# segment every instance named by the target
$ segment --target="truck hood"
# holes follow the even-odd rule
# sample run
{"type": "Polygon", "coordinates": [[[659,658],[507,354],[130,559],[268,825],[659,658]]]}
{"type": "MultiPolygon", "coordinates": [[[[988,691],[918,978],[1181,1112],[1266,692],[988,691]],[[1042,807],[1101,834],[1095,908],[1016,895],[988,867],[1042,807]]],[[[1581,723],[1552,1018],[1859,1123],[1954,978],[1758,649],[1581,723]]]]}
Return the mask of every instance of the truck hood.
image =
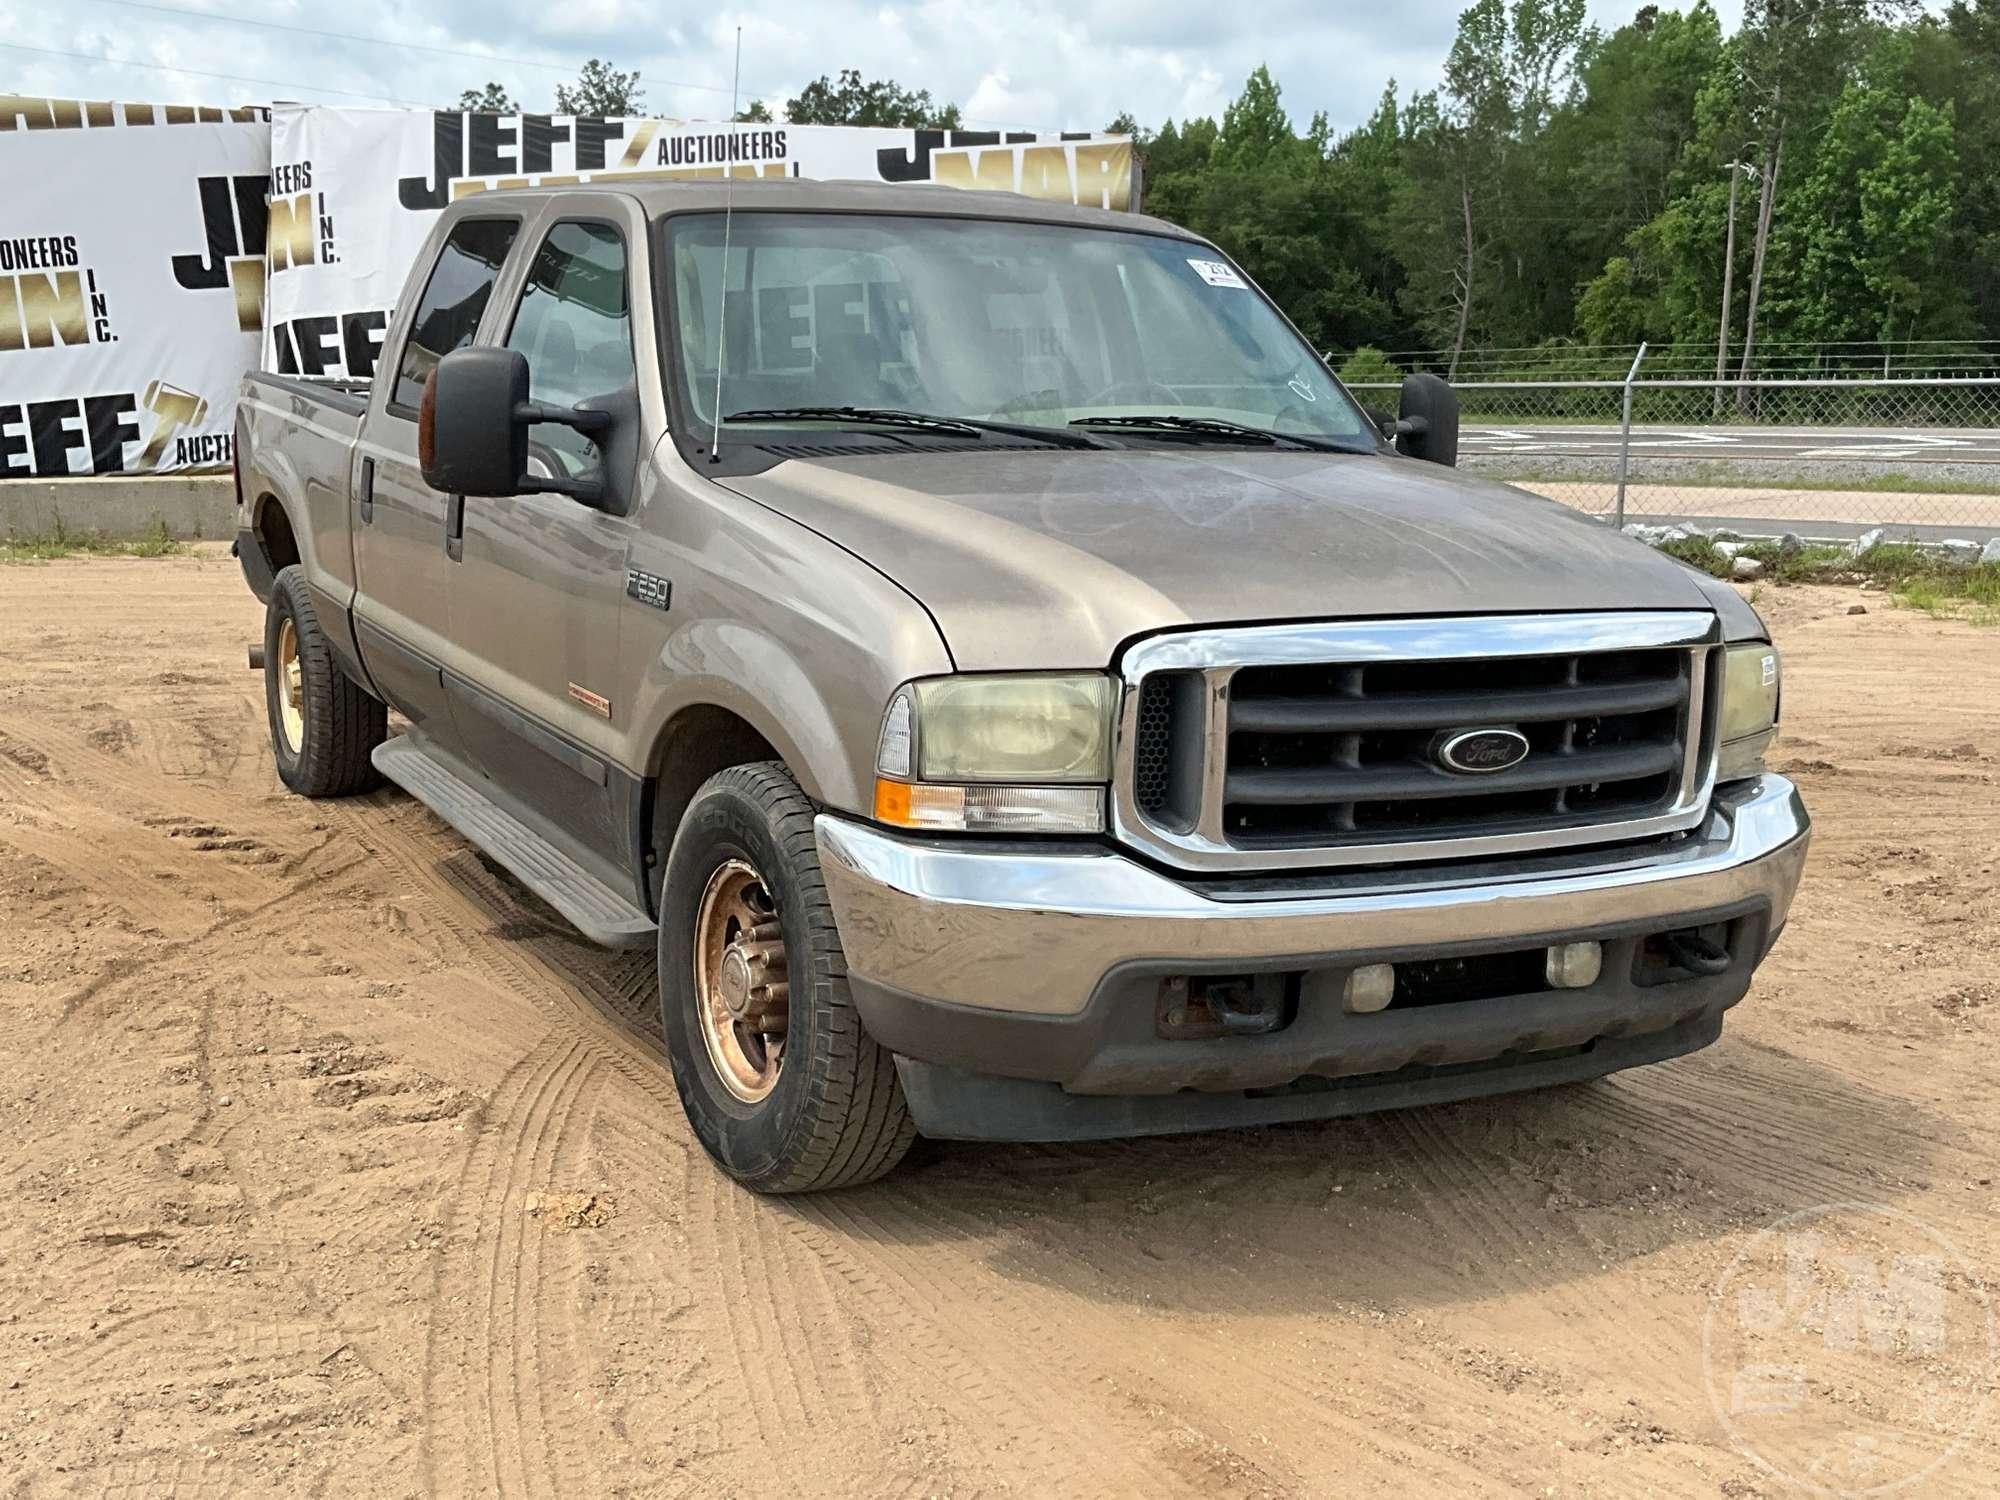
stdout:
{"type": "Polygon", "coordinates": [[[1712,607],[1693,571],[1562,505],[1436,466],[1387,456],[1282,452],[1016,450],[789,460],[767,471],[723,480],[734,490],[817,531],[894,579],[931,612],[960,671],[1103,667],[1136,635],[1193,624],[1590,609],[1712,607]]]}

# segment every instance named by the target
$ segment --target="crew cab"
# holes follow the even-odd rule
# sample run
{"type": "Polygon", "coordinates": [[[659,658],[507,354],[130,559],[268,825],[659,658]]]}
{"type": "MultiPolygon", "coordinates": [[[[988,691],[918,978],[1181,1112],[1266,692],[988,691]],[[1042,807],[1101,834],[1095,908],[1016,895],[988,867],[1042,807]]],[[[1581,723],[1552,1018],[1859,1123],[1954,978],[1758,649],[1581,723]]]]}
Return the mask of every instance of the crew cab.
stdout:
{"type": "Polygon", "coordinates": [[[236,418],[240,558],[267,615],[262,657],[278,775],[307,797],[403,787],[595,942],[656,950],[669,1061],[694,1134],[728,1173],[767,1192],[855,1184],[890,1170],[919,1132],[940,1138],[1085,1139],[1308,1119],[1590,1078],[1711,1043],[1785,924],[1809,837],[1798,792],[1762,763],[1779,714],[1779,655],[1739,594],[1561,505],[1457,472],[1457,403],[1443,381],[1411,376],[1397,418],[1372,418],[1224,251],[1165,222],[984,192],[769,180],[585,185],[477,194],[446,209],[408,278],[372,385],[250,374],[236,418]]]}

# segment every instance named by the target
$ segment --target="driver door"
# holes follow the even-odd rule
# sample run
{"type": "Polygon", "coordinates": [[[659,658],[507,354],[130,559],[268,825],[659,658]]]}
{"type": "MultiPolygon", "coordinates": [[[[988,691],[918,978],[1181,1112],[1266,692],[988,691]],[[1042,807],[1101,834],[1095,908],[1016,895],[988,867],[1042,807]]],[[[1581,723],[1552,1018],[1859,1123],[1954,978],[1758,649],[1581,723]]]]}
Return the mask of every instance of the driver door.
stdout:
{"type": "MultiPolygon", "coordinates": [[[[530,475],[603,473],[607,497],[596,505],[548,492],[465,500],[460,561],[452,593],[453,638],[471,648],[447,673],[456,721],[502,804],[619,884],[620,859],[629,849],[632,783],[614,763],[620,710],[615,673],[632,521],[625,512],[634,488],[633,443],[611,430],[595,441],[567,425],[538,424],[529,430],[530,475]]],[[[636,381],[630,290],[634,245],[643,246],[643,224],[622,200],[564,197],[561,207],[525,230],[533,246],[516,281],[501,292],[512,301],[493,325],[492,340],[528,358],[533,400],[565,406],[631,391],[636,381]]],[[[638,423],[636,401],[625,403],[616,421],[638,423]]]]}

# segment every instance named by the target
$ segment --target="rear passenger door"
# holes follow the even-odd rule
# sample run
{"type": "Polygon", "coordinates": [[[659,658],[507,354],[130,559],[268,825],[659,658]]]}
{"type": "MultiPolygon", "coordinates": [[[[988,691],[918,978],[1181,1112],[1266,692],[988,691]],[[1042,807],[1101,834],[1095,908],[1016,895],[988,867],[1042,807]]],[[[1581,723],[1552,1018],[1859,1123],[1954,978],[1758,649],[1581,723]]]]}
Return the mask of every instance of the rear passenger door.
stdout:
{"type": "Polygon", "coordinates": [[[608,400],[618,407],[613,429],[595,439],[562,424],[538,424],[529,430],[530,475],[602,476],[608,493],[598,505],[547,492],[465,501],[462,560],[452,590],[452,633],[465,652],[448,675],[457,723],[502,802],[619,884],[631,845],[638,784],[613,762],[622,691],[615,681],[631,521],[626,513],[636,480],[638,424],[631,289],[635,245],[643,245],[643,220],[623,197],[567,194],[530,230],[521,275],[502,289],[507,305],[496,319],[491,341],[521,352],[529,363],[531,399],[563,407],[608,400]]]}
{"type": "Polygon", "coordinates": [[[501,271],[522,229],[520,214],[495,214],[459,219],[436,250],[434,261],[416,271],[400,305],[407,311],[392,335],[393,354],[380,365],[360,446],[352,522],[359,589],[355,611],[357,634],[370,674],[387,698],[410,719],[430,746],[462,760],[466,748],[452,721],[440,670],[450,650],[453,531],[463,499],[433,490],[424,482],[417,455],[417,415],[426,379],[444,354],[473,343],[487,322],[501,271]]]}

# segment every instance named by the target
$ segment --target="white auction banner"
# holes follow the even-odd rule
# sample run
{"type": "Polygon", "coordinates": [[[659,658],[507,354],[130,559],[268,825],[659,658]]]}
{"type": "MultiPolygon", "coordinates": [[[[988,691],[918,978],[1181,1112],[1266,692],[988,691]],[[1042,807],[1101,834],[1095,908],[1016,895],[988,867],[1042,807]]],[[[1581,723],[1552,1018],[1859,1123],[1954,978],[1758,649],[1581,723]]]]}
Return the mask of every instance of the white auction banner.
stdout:
{"type": "Polygon", "coordinates": [[[244,371],[257,363],[264,312],[266,186],[270,157],[268,109],[154,105],[0,96],[0,381],[0,479],[227,466],[234,402],[244,371]]]}
{"type": "Polygon", "coordinates": [[[370,378],[402,283],[439,213],[456,198],[498,188],[578,182],[774,176],[945,184],[961,188],[1018,191],[1038,198],[1122,210],[1134,206],[1134,153],[1127,137],[789,125],[785,123],[704,124],[640,118],[279,106],[273,111],[268,232],[268,314],[263,367],[286,373],[370,378]]]}

